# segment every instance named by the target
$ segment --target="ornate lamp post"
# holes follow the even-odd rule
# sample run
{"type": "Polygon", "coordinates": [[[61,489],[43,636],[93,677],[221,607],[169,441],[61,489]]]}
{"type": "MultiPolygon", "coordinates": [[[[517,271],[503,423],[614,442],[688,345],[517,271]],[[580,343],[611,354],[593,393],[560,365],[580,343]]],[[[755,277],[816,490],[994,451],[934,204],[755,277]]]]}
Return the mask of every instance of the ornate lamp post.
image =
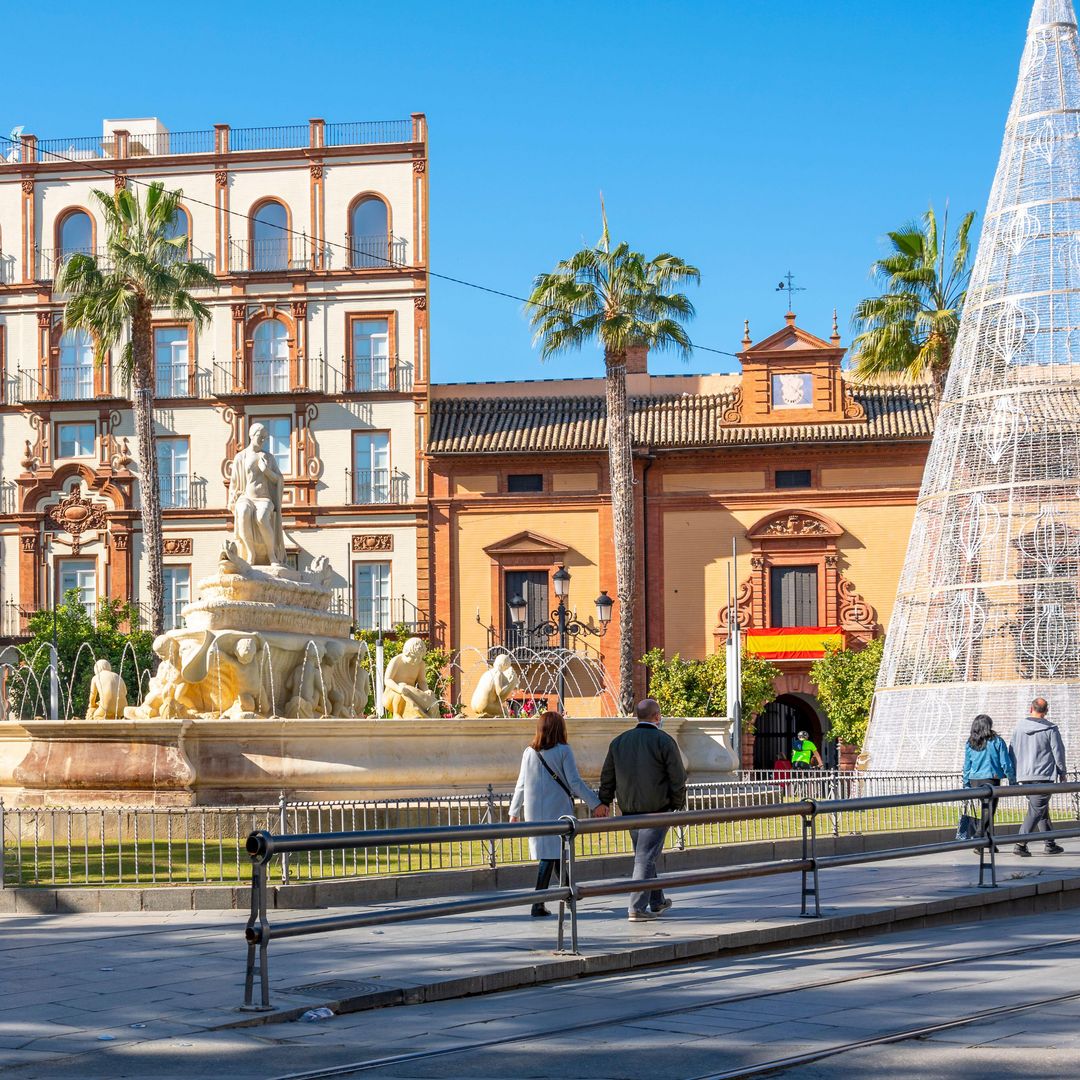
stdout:
{"type": "MultiPolygon", "coordinates": [[[[604,636],[610,624],[614,602],[605,590],[594,600],[598,626],[591,626],[580,621],[575,614],[571,614],[568,604],[571,575],[564,565],[560,565],[552,579],[558,603],[545,620],[529,630],[530,634],[551,638],[557,634],[559,649],[565,652],[568,648],[570,636],[604,636]]],[[[525,598],[518,594],[509,601],[510,616],[514,629],[520,632],[525,629],[528,607],[525,598]]],[[[564,668],[560,666],[559,675],[559,710],[564,712],[565,688],[564,668]]]]}

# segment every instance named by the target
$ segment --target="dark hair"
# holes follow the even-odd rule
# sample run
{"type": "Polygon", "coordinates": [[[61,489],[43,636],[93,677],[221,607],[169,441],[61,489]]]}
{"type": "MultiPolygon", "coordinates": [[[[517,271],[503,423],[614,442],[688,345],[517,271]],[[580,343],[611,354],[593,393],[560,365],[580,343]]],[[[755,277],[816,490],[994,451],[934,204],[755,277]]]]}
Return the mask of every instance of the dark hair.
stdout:
{"type": "Polygon", "coordinates": [[[560,744],[568,744],[565,721],[562,715],[556,711],[547,711],[537,716],[535,736],[530,746],[536,751],[548,750],[560,744]]]}
{"type": "Polygon", "coordinates": [[[968,743],[973,750],[982,750],[989,741],[998,737],[993,728],[993,723],[991,717],[985,714],[979,714],[973,720],[968,743]]]}
{"type": "Polygon", "coordinates": [[[661,714],[661,710],[659,704],[655,699],[647,698],[639,702],[635,709],[636,718],[640,721],[650,721],[661,714]]]}

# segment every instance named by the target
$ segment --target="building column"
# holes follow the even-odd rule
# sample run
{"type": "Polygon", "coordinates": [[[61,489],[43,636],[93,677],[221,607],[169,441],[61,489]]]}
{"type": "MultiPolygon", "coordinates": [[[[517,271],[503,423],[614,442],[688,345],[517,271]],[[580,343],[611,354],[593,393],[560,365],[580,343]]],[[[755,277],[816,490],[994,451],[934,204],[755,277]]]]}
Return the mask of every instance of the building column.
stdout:
{"type": "Polygon", "coordinates": [[[111,571],[109,594],[110,598],[126,602],[134,602],[131,547],[131,533],[130,528],[112,523],[110,527],[108,558],[111,571]]]}
{"type": "Polygon", "coordinates": [[[41,588],[41,574],[39,564],[40,536],[39,523],[24,523],[20,527],[19,580],[20,629],[25,632],[27,628],[27,613],[38,611],[42,607],[41,588]]]}

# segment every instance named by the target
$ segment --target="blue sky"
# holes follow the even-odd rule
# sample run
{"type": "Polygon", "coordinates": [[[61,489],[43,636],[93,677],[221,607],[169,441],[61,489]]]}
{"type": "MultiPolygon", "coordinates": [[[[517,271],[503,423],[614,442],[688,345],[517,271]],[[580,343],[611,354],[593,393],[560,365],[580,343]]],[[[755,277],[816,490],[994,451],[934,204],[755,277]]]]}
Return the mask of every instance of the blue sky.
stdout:
{"type": "MultiPolygon", "coordinates": [[[[827,337],[835,305],[846,342],[852,305],[869,290],[867,273],[885,231],[948,199],[954,213],[985,207],[1031,6],[1028,0],[908,0],[901,4],[846,0],[668,2],[619,0],[481,3],[387,2],[140,5],[110,19],[114,7],[56,1],[7,7],[2,131],[20,123],[43,138],[99,134],[102,117],[156,115],[171,129],[297,123],[317,115],[332,121],[396,118],[424,110],[430,121],[431,269],[521,295],[537,273],[599,234],[599,191],[603,190],[613,235],[650,254],[668,249],[701,267],[692,337],[703,344],[735,352],[747,317],[756,341],[781,326],[787,300],[774,286],[790,268],[807,291],[795,299],[800,325],[827,337]]],[[[435,280],[431,300],[433,374],[436,382],[600,374],[600,356],[592,352],[540,363],[520,304],[435,280]]],[[[730,371],[731,358],[697,352],[688,366],[672,356],[653,361],[653,371],[730,371]]]]}

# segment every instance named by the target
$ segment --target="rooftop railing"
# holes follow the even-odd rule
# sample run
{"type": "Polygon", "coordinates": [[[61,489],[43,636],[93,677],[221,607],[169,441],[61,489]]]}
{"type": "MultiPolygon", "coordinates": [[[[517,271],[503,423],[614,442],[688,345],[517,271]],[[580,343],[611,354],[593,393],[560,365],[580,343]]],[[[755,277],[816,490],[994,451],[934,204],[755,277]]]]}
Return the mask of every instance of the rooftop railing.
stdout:
{"type": "Polygon", "coordinates": [[[146,157],[259,152],[314,148],[396,144],[421,141],[424,137],[424,117],[419,113],[409,119],[332,123],[316,120],[303,124],[237,128],[221,125],[208,129],[138,133],[118,130],[101,135],[39,139],[33,135],[26,135],[0,149],[0,166],[55,162],[65,160],[79,161],[146,157]]]}

